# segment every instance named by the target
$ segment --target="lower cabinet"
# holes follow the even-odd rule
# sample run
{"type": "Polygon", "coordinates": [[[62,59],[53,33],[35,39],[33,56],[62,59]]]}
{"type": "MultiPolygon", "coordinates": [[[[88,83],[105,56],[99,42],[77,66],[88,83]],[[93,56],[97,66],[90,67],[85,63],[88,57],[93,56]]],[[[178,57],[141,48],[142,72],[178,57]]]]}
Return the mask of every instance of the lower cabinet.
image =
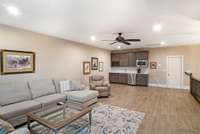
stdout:
{"type": "MultiPolygon", "coordinates": [[[[115,83],[124,84],[128,84],[128,73],[109,73],[109,77],[110,83],[115,83]]],[[[149,76],[148,74],[136,74],[136,85],[139,86],[148,86],[148,82],[149,76]]]]}
{"type": "Polygon", "coordinates": [[[126,73],[109,73],[109,77],[110,83],[117,83],[124,84],[128,84],[128,74],[126,73]]]}
{"type": "Polygon", "coordinates": [[[117,73],[109,73],[109,77],[110,83],[118,83],[119,81],[119,74],[117,73]]]}
{"type": "Polygon", "coordinates": [[[148,86],[148,78],[149,80],[148,76],[149,78],[148,74],[136,74],[136,85],[139,86],[148,86]]]}

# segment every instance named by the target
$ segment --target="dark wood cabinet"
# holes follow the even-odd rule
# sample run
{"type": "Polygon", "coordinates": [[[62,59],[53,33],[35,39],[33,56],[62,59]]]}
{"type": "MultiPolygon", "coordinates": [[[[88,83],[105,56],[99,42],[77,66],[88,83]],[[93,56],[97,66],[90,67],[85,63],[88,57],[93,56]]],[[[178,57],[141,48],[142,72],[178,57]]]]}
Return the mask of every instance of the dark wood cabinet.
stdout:
{"type": "MultiPolygon", "coordinates": [[[[128,73],[109,73],[109,77],[110,83],[115,83],[124,84],[128,84],[128,73]]],[[[147,74],[136,74],[136,85],[139,86],[148,86],[148,79],[149,75],[147,74]]]]}
{"type": "Polygon", "coordinates": [[[136,53],[128,53],[128,60],[129,64],[128,62],[129,66],[135,67],[136,65],[136,53]]]}
{"type": "Polygon", "coordinates": [[[136,52],[136,60],[148,60],[148,51],[139,51],[141,52],[136,52]]]}
{"type": "Polygon", "coordinates": [[[113,67],[117,66],[115,67],[120,66],[120,55],[122,54],[116,53],[112,53],[111,56],[111,64],[113,67]]]}
{"type": "Polygon", "coordinates": [[[124,84],[128,84],[128,74],[124,73],[109,73],[109,77],[110,83],[117,83],[124,84]]]}
{"type": "Polygon", "coordinates": [[[118,83],[119,81],[119,74],[117,73],[109,73],[109,79],[111,83],[118,83]]]}
{"type": "Polygon", "coordinates": [[[120,56],[120,65],[121,67],[125,67],[129,66],[129,57],[128,53],[121,53],[120,56]]]}
{"type": "Polygon", "coordinates": [[[138,51],[136,52],[125,52],[111,53],[111,66],[114,67],[136,67],[136,60],[148,60],[148,51],[138,51]]]}
{"type": "Polygon", "coordinates": [[[148,76],[149,78],[148,74],[137,74],[136,77],[136,85],[141,86],[148,86],[148,76]]]}
{"type": "Polygon", "coordinates": [[[126,84],[128,84],[128,74],[126,73],[120,73],[119,76],[119,83],[126,84]]]}

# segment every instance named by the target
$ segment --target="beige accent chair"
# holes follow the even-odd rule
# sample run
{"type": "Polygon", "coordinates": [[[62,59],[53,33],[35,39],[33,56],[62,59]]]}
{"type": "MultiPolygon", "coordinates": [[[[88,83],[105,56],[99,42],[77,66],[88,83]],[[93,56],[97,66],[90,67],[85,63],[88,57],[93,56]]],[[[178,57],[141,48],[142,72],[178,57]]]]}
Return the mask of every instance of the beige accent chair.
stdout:
{"type": "Polygon", "coordinates": [[[94,75],[89,77],[90,88],[91,90],[95,90],[99,92],[99,96],[97,97],[109,97],[111,93],[111,84],[110,86],[109,82],[105,82],[104,80],[104,76],[98,75],[94,75]]]}

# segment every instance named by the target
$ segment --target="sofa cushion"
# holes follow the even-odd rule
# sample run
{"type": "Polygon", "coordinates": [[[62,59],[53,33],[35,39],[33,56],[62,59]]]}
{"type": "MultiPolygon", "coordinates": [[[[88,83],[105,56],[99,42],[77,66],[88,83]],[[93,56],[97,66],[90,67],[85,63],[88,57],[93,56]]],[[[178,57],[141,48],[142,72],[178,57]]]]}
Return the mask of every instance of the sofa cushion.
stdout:
{"type": "Polygon", "coordinates": [[[66,96],[67,96],[67,100],[70,100],[71,102],[71,100],[79,102],[85,102],[92,99],[97,97],[98,96],[98,92],[97,91],[87,90],[80,90],[82,91],[77,91],[65,92],[66,96]]]}
{"type": "Polygon", "coordinates": [[[55,87],[52,80],[33,80],[35,81],[30,81],[29,84],[30,90],[31,88],[32,98],[37,98],[39,97],[48,95],[56,93],[55,87]]]}
{"type": "Polygon", "coordinates": [[[41,104],[38,102],[31,100],[30,101],[26,101],[22,102],[9,105],[5,106],[0,108],[0,117],[1,117],[6,120],[10,118],[11,118],[22,115],[28,112],[30,112],[37,109],[41,108],[41,104]]]}
{"type": "Polygon", "coordinates": [[[52,104],[59,103],[57,102],[62,102],[66,101],[66,95],[62,94],[51,94],[53,95],[44,96],[34,99],[34,101],[36,101],[42,104],[42,106],[46,106],[52,104]]]}
{"type": "Polygon", "coordinates": [[[11,83],[0,83],[0,105],[3,106],[11,104],[20,102],[28,100],[32,99],[31,98],[31,94],[29,89],[27,83],[23,82],[11,82],[13,83],[9,82],[11,83]]]}

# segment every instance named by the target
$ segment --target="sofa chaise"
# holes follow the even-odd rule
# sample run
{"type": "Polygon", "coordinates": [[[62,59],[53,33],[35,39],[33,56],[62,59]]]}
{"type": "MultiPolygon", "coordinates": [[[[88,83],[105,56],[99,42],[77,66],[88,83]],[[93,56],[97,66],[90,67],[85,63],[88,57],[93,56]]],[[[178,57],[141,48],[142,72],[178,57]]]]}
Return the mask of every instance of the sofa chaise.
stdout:
{"type": "Polygon", "coordinates": [[[98,92],[97,91],[89,90],[89,86],[86,86],[77,81],[67,80],[63,80],[63,79],[61,80],[54,80],[56,87],[57,91],[63,93],[61,94],[65,94],[67,99],[67,103],[69,107],[72,107],[76,109],[80,110],[87,107],[92,105],[96,103],[97,101],[98,92]]]}

